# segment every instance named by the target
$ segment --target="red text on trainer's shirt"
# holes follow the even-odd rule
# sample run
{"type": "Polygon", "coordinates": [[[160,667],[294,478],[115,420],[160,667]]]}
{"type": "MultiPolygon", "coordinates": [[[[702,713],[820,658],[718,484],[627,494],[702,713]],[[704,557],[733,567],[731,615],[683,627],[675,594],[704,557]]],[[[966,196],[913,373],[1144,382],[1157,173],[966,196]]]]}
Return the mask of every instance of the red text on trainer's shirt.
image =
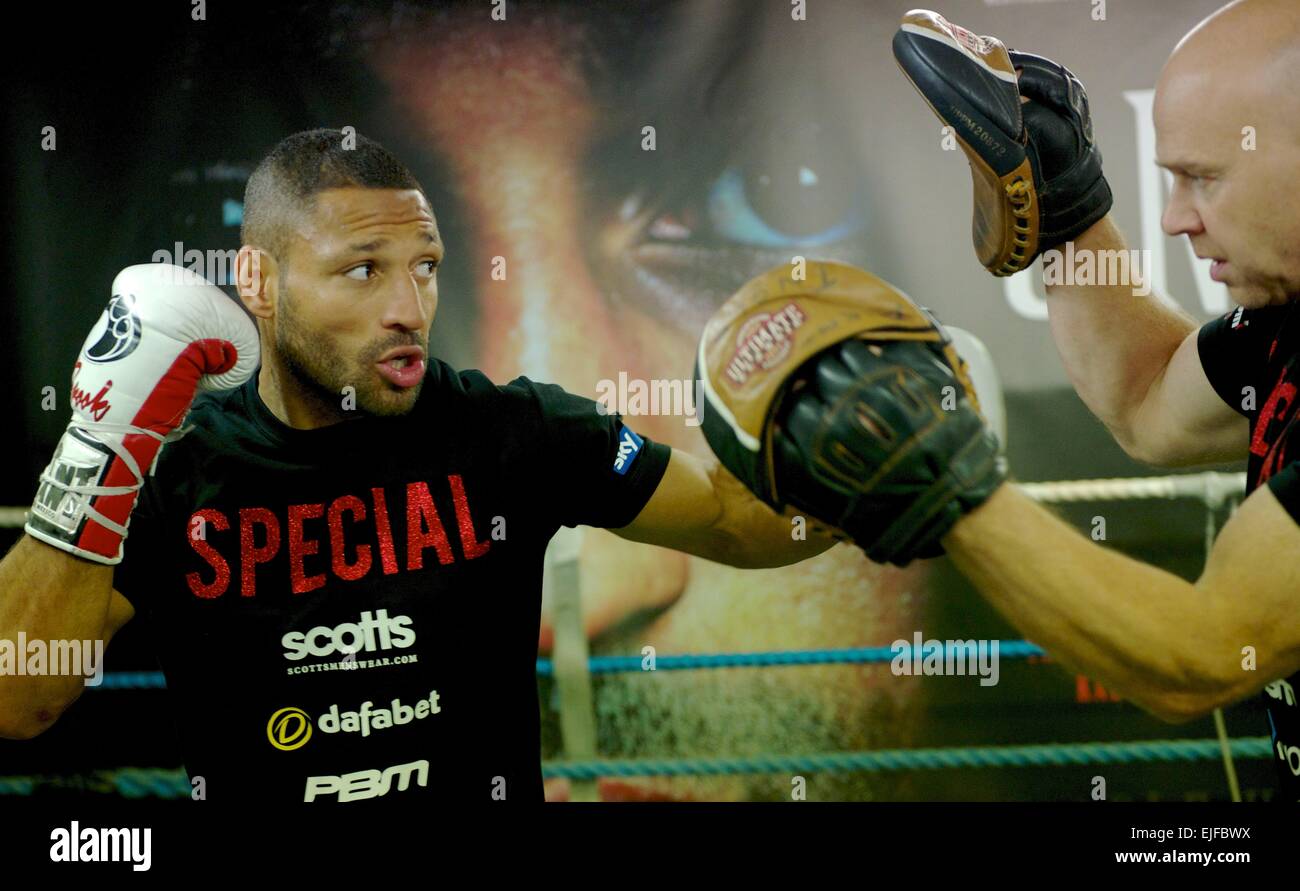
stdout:
{"type": "Polygon", "coordinates": [[[1297,364],[1294,360],[1283,368],[1262,407],[1255,425],[1250,448],[1252,454],[1263,459],[1260,469],[1257,485],[1263,484],[1286,465],[1288,457],[1286,445],[1290,431],[1296,420],[1297,364]]]}

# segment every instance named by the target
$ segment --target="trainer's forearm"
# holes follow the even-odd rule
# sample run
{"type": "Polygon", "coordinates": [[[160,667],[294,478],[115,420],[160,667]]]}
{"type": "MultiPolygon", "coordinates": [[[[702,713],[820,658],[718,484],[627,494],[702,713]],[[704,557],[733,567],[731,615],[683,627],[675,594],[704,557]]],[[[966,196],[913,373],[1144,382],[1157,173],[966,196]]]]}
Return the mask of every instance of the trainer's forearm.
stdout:
{"type": "MultiPolygon", "coordinates": [[[[1133,284],[1086,285],[1052,285],[1047,287],[1050,328],[1069,377],[1080,398],[1126,448],[1132,444],[1134,412],[1186,336],[1197,326],[1194,320],[1168,299],[1153,291],[1145,296],[1134,296],[1134,290],[1146,290],[1133,284]]],[[[1074,241],[1076,257],[1083,251],[1128,251],[1127,241],[1108,215],[1074,241]]]]}
{"type": "Polygon", "coordinates": [[[982,594],[1028,638],[1070,667],[1100,681],[1162,719],[1178,721],[1204,713],[1228,692],[1235,648],[1221,645],[1221,638],[1230,632],[1227,605],[1209,601],[1212,595],[1171,574],[1091,542],[1009,484],[955,526],[945,539],[947,554],[982,594]]]}
{"type": "MultiPolygon", "coordinates": [[[[0,640],[8,640],[15,660],[26,657],[18,647],[18,634],[22,631],[27,641],[76,640],[97,640],[103,636],[112,590],[113,568],[73,556],[24,534],[0,564],[0,640]]],[[[0,736],[25,738],[37,734],[52,724],[83,687],[83,677],[45,674],[17,674],[6,667],[0,674],[0,736]]]]}

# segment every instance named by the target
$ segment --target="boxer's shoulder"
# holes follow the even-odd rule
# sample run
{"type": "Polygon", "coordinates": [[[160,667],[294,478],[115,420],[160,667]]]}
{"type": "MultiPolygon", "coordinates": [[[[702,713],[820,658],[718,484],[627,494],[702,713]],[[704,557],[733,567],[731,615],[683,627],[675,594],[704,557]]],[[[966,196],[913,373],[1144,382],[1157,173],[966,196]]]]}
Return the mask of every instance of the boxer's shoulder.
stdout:
{"type": "Polygon", "coordinates": [[[496,383],[484,372],[476,368],[458,369],[435,357],[429,360],[428,375],[419,405],[421,409],[432,409],[436,406],[439,411],[474,410],[496,411],[523,404],[533,398],[527,378],[519,377],[505,384],[496,383]]]}
{"type": "Polygon", "coordinates": [[[556,384],[535,381],[522,374],[504,383],[495,382],[479,369],[455,369],[440,360],[431,359],[429,369],[432,376],[429,385],[436,385],[436,391],[444,409],[459,405],[466,408],[479,409],[514,417],[524,411],[547,412],[547,407],[557,400],[566,401],[583,398],[567,392],[556,384]]]}
{"type": "Polygon", "coordinates": [[[192,448],[202,442],[224,449],[257,434],[260,429],[258,422],[259,412],[270,413],[261,403],[257,388],[259,378],[255,375],[239,387],[216,391],[202,391],[196,395],[182,426],[183,436],[164,452],[175,450],[179,447],[192,448]]]}
{"type": "Polygon", "coordinates": [[[246,413],[246,389],[257,387],[257,377],[253,376],[249,381],[236,388],[211,391],[200,391],[194,398],[186,422],[193,422],[201,420],[208,421],[214,418],[231,412],[246,413]]]}

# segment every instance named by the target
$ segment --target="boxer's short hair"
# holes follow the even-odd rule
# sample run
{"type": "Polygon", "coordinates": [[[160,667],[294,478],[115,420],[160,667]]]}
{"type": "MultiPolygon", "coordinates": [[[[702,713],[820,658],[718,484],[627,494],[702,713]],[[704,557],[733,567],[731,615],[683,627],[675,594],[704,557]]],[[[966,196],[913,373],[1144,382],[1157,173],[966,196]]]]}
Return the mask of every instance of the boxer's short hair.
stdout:
{"type": "Polygon", "coordinates": [[[316,194],[327,189],[350,187],[425,191],[408,168],[379,143],[360,134],[344,134],[343,130],[322,128],[295,133],[281,140],[257,165],[246,184],[241,235],[242,243],[254,245],[268,252],[280,266],[282,276],[286,265],[288,249],[296,222],[313,211],[316,194]]]}

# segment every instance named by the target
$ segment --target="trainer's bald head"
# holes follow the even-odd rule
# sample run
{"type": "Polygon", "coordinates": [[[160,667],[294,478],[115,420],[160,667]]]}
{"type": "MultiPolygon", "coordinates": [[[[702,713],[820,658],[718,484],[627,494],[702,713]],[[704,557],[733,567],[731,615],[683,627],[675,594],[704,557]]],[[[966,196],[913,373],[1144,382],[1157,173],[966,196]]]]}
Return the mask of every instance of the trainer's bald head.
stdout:
{"type": "Polygon", "coordinates": [[[1174,57],[1185,51],[1192,52],[1209,47],[1213,51],[1216,46],[1225,51],[1243,51],[1270,45],[1282,45],[1289,36],[1293,38],[1300,19],[1300,7],[1292,0],[1233,0],[1203,20],[1183,37],[1175,50],[1174,57]]]}
{"type": "Polygon", "coordinates": [[[1187,235],[1196,255],[1211,261],[1210,276],[1226,285],[1234,301],[1247,307],[1300,300],[1300,216],[1277,196],[1290,194],[1300,166],[1300,99],[1294,87],[1300,80],[1300,3],[1295,0],[1237,0],[1203,21],[1179,43],[1161,73],[1154,100],[1157,162],[1172,173],[1172,184],[1161,225],[1169,236],[1187,235]]]}
{"type": "Polygon", "coordinates": [[[1180,41],[1162,71],[1157,88],[1157,100],[1176,106],[1175,110],[1189,113],[1193,107],[1199,116],[1230,114],[1235,121],[1255,112],[1268,112],[1270,120],[1279,121],[1291,135],[1300,139],[1300,99],[1294,85],[1300,81],[1300,3],[1295,0],[1236,0],[1206,18],[1180,41]]]}

